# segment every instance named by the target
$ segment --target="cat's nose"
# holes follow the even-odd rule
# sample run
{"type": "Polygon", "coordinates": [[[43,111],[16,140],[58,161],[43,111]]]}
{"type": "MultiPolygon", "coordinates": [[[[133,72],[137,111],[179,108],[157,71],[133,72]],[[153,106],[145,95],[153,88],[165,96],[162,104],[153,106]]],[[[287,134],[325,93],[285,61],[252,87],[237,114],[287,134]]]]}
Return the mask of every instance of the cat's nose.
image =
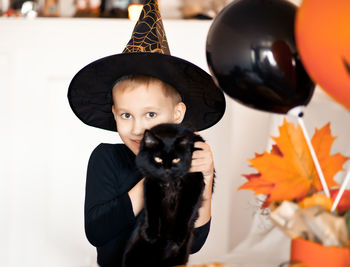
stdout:
{"type": "Polygon", "coordinates": [[[170,173],[170,169],[165,169],[166,176],[167,175],[171,174],[170,173]]]}

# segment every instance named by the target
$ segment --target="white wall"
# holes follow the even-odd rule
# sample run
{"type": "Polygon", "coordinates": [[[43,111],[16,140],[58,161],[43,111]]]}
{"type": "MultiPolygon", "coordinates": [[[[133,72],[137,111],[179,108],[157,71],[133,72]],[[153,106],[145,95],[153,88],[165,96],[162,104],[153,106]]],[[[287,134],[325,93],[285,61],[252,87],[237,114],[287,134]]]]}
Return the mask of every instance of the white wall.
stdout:
{"type": "MultiPolygon", "coordinates": [[[[0,44],[0,151],[0,266],[13,267],[25,266],[30,267],[91,267],[96,257],[94,249],[85,238],[83,226],[83,208],[86,168],[91,151],[101,142],[118,143],[120,139],[117,134],[84,125],[71,111],[66,96],[70,80],[78,70],[95,59],[122,51],[129,39],[134,23],[125,20],[63,19],[11,20],[0,19],[0,33],[2,37],[0,44]]],[[[248,191],[237,191],[237,187],[245,181],[240,174],[251,172],[247,159],[253,157],[255,152],[262,152],[266,147],[271,127],[280,120],[280,116],[249,109],[227,98],[227,111],[223,119],[214,127],[202,133],[213,149],[217,173],[216,186],[213,202],[212,227],[208,240],[202,250],[191,258],[192,262],[210,261],[225,254],[247,236],[256,207],[252,193],[248,191]]],[[[207,70],[205,55],[205,40],[211,21],[176,21],[168,20],[164,24],[172,54],[188,60],[207,70]]],[[[318,90],[307,111],[305,121],[310,132],[331,120],[335,135],[339,136],[335,143],[335,150],[350,155],[349,135],[350,115],[318,90]]]]}

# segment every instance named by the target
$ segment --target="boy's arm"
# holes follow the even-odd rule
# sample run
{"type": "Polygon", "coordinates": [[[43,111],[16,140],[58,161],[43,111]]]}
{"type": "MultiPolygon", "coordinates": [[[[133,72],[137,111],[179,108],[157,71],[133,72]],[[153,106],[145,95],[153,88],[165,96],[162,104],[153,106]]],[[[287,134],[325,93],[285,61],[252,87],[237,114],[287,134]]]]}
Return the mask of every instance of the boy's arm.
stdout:
{"type": "Polygon", "coordinates": [[[204,177],[205,187],[203,191],[203,200],[201,208],[199,210],[199,214],[198,218],[195,223],[194,237],[190,253],[192,254],[195,253],[201,249],[205,242],[209,233],[211,221],[211,208],[212,190],[214,175],[214,166],[212,153],[209,145],[203,142],[196,142],[194,146],[202,150],[198,150],[193,153],[192,161],[191,172],[202,172],[204,177]]]}
{"type": "Polygon", "coordinates": [[[203,246],[206,240],[210,230],[211,219],[207,223],[199,227],[195,228],[194,227],[193,236],[193,241],[191,247],[190,254],[193,254],[199,251],[203,246]]]}
{"type": "Polygon", "coordinates": [[[195,227],[199,227],[205,225],[203,224],[207,224],[211,217],[211,208],[212,190],[213,178],[209,178],[208,181],[205,186],[203,193],[203,200],[202,205],[199,210],[199,216],[195,223],[195,227]]]}
{"type": "MultiPolygon", "coordinates": [[[[88,165],[87,173],[84,216],[85,218],[85,232],[88,239],[91,244],[97,247],[102,246],[114,239],[118,239],[119,237],[123,236],[125,232],[131,232],[136,222],[136,219],[133,210],[132,202],[127,192],[123,193],[118,191],[119,186],[117,180],[120,178],[118,162],[109,147],[101,144],[91,154],[88,165]]],[[[134,179],[132,176],[128,178],[134,179]]]]}
{"type": "Polygon", "coordinates": [[[201,149],[194,151],[192,158],[192,163],[191,167],[190,172],[202,172],[204,177],[205,187],[203,193],[203,202],[201,207],[199,210],[199,216],[195,224],[195,227],[199,227],[204,225],[204,224],[208,223],[211,217],[211,208],[212,190],[214,175],[214,167],[213,156],[210,147],[207,143],[203,142],[196,142],[195,147],[201,149]]]}
{"type": "Polygon", "coordinates": [[[139,214],[139,213],[142,209],[144,205],[143,189],[144,179],[143,177],[128,193],[132,204],[133,211],[135,216],[139,214]]]}

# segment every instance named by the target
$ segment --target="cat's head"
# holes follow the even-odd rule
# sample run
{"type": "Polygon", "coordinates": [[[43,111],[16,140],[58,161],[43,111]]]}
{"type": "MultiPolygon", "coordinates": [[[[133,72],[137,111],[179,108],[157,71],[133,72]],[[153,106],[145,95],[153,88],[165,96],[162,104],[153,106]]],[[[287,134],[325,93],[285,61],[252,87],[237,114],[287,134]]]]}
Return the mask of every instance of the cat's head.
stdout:
{"type": "Polygon", "coordinates": [[[140,151],[136,158],[136,164],[140,171],[146,176],[158,178],[162,180],[166,180],[171,177],[181,177],[187,173],[191,166],[192,154],[194,147],[194,143],[198,138],[191,129],[177,124],[161,124],[145,131],[140,147],[140,151]]]}

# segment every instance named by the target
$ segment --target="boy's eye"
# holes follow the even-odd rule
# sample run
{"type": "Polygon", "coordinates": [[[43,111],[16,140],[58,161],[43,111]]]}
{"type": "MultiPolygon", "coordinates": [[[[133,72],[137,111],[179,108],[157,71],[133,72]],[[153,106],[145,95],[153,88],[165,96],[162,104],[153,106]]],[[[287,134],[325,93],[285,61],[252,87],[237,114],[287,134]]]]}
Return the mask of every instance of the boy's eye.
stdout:
{"type": "Polygon", "coordinates": [[[154,157],[155,162],[160,163],[162,163],[162,159],[158,157],[154,157]]]}
{"type": "Polygon", "coordinates": [[[152,118],[156,117],[157,114],[154,112],[148,112],[146,115],[147,118],[152,118]]]}
{"type": "Polygon", "coordinates": [[[122,115],[121,113],[121,117],[124,119],[128,119],[131,118],[131,114],[127,113],[123,113],[122,115]]]}
{"type": "Polygon", "coordinates": [[[171,161],[175,164],[176,164],[180,162],[180,158],[175,158],[171,161]]]}

